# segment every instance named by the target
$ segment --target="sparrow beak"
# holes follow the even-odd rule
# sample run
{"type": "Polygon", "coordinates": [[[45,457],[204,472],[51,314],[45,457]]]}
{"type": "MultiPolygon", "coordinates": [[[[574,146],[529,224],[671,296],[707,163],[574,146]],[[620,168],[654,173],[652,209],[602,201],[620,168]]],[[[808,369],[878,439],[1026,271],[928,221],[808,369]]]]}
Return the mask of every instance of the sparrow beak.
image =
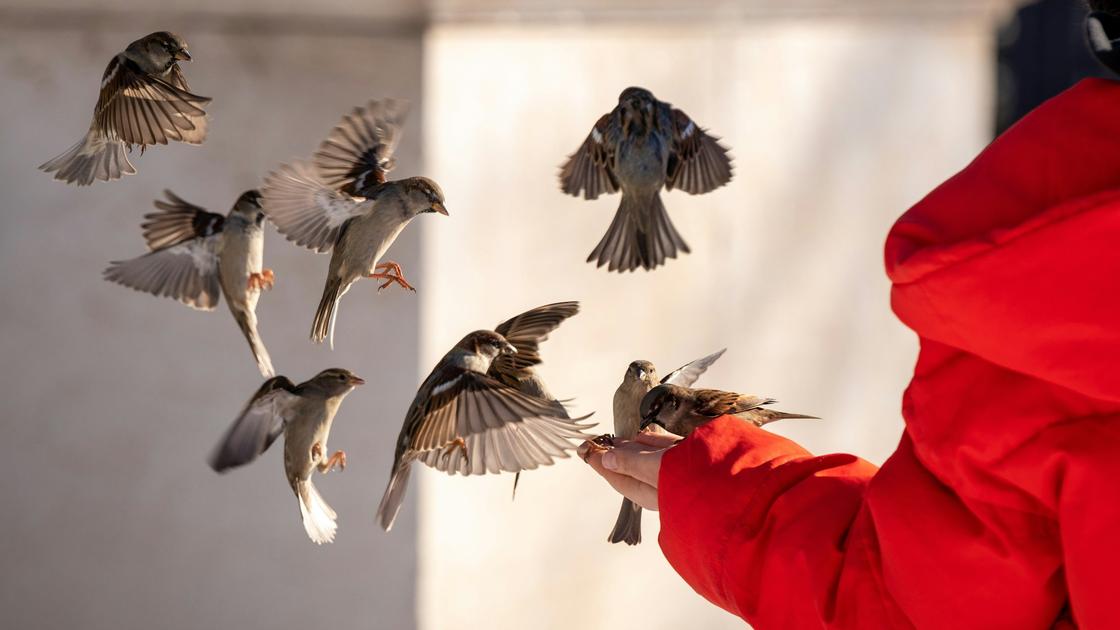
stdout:
{"type": "Polygon", "coordinates": [[[356,386],[363,385],[366,381],[360,377],[356,375],[351,375],[349,379],[350,384],[356,386]]]}
{"type": "Polygon", "coordinates": [[[504,355],[512,355],[517,353],[517,349],[511,344],[507,343],[502,349],[501,354],[504,355]]]}
{"type": "Polygon", "coordinates": [[[445,216],[449,216],[449,214],[443,203],[435,202],[431,207],[431,211],[436,212],[445,216]]]}
{"type": "Polygon", "coordinates": [[[639,428],[639,432],[645,429],[652,424],[655,424],[667,430],[663,423],[653,415],[643,417],[639,428]]]}
{"type": "Polygon", "coordinates": [[[174,55],[174,59],[182,61],[190,61],[192,58],[188,51],[184,49],[179,49],[174,55]]]}

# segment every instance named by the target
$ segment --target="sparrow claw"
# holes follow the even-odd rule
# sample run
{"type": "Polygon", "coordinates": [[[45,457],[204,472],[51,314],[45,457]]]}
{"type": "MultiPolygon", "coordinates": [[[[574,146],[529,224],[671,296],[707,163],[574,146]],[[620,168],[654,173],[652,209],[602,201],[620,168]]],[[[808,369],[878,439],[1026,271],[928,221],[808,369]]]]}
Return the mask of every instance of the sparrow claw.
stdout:
{"type": "Polygon", "coordinates": [[[392,261],[388,261],[374,265],[378,272],[367,275],[371,278],[386,280],[378,288],[378,292],[384,289],[394,282],[407,289],[415,293],[416,289],[404,278],[400,265],[392,261]]]}
{"type": "Polygon", "coordinates": [[[457,437],[456,439],[446,445],[443,455],[445,465],[457,448],[461,450],[468,466],[470,465],[470,459],[465,440],[461,437],[457,437]]]}
{"type": "Polygon", "coordinates": [[[273,271],[267,268],[258,273],[250,273],[248,279],[248,289],[263,291],[272,289],[275,283],[275,275],[273,271]]]}
{"type": "Polygon", "coordinates": [[[334,469],[340,470],[340,472],[345,470],[347,463],[347,457],[345,452],[341,450],[336,450],[320,467],[323,473],[327,473],[334,469]]]}
{"type": "Polygon", "coordinates": [[[580,456],[586,464],[590,458],[594,453],[602,453],[611,450],[614,446],[614,436],[610,434],[604,434],[590,440],[585,441],[583,445],[585,448],[580,448],[580,456]]]}

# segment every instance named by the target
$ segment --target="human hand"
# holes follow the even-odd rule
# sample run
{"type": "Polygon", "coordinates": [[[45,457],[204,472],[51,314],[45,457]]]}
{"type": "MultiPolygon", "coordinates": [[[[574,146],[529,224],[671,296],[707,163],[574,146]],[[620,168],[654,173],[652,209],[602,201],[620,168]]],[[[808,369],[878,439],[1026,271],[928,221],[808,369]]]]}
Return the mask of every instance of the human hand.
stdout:
{"type": "Polygon", "coordinates": [[[677,435],[665,432],[642,432],[633,440],[616,440],[611,448],[604,450],[591,446],[586,442],[579,447],[578,454],[618,492],[642,508],[657,511],[658,507],[657,487],[662,455],[682,438],[677,435]]]}

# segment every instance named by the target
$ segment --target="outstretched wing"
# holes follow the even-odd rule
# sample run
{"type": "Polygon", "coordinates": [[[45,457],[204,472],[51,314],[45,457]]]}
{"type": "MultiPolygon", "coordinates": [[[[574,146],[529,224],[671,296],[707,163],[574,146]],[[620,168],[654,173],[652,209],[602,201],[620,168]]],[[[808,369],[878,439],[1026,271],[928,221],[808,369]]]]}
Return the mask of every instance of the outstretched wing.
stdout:
{"type": "Polygon", "coordinates": [[[532,309],[516,316],[498,325],[495,330],[517,349],[517,354],[500,356],[492,361],[488,374],[493,377],[510,384],[521,378],[531,376],[531,367],[541,363],[539,344],[548,339],[548,334],[555,329],[565,320],[579,312],[579,303],[574,301],[551,304],[532,309]]]}
{"type": "Polygon", "coordinates": [[[667,168],[666,188],[670,190],[676,188],[691,194],[699,194],[708,192],[726,184],[731,180],[732,172],[728,149],[721,145],[716,138],[710,136],[680,109],[673,109],[671,113],[673,131],[671,148],[667,168]]]}
{"type": "Polygon", "coordinates": [[[122,56],[117,56],[109,64],[103,77],[99,99],[95,111],[95,126],[108,137],[143,146],[179,141],[198,145],[204,138],[205,105],[213,99],[199,96],[155,77],[146,74],[133,62],[122,56]]]}
{"type": "Polygon", "coordinates": [[[209,464],[215,471],[220,472],[249,463],[262,454],[283,431],[284,425],[298,396],[294,393],[295,385],[284,376],[277,376],[267,380],[253,396],[219,442],[209,459],[209,464]]]}
{"type": "Polygon", "coordinates": [[[223,215],[210,212],[201,207],[187,202],[165,188],[164,193],[168,200],[154,200],[153,205],[160,211],[144,215],[145,222],[141,224],[143,235],[150,250],[160,249],[196,238],[211,236],[220,232],[225,224],[223,215]]]}
{"type": "Polygon", "coordinates": [[[530,397],[488,376],[469,371],[462,372],[436,387],[426,401],[416,408],[415,423],[407,441],[407,456],[450,474],[472,475],[530,470],[568,456],[567,452],[575,448],[577,443],[590,437],[584,431],[594,425],[580,423],[589,416],[569,420],[560,403],[530,397]]]}
{"type": "Polygon", "coordinates": [[[396,166],[393,155],[401,137],[401,128],[407,113],[407,103],[390,99],[382,101],[371,101],[364,107],[355,108],[351,113],[344,116],[320,145],[314,156],[314,164],[326,186],[356,196],[364,194],[371,187],[385,182],[387,174],[396,166]]]}
{"type": "Polygon", "coordinates": [[[562,192],[578,197],[582,189],[584,199],[594,199],[604,193],[614,193],[619,189],[618,182],[612,170],[616,131],[612,123],[614,111],[604,115],[596,122],[588,136],[576,152],[570,156],[562,168],[559,176],[562,192]]]}
{"type": "Polygon", "coordinates": [[[717,360],[726,352],[726,348],[717,352],[691,362],[681,367],[667,375],[661,380],[661,384],[668,384],[677,385],[685,387],[691,387],[702,374],[717,360]]]}
{"type": "Polygon", "coordinates": [[[374,207],[372,202],[334,189],[327,185],[312,165],[303,160],[280,166],[267,177],[261,191],[262,211],[287,239],[299,245],[318,252],[327,252],[333,247],[345,223],[350,219],[368,212],[374,207]]]}
{"type": "Polygon", "coordinates": [[[129,260],[112,262],[102,275],[105,279],[134,289],[162,297],[170,297],[196,309],[211,310],[218,304],[220,293],[218,274],[218,253],[220,233],[211,236],[196,238],[151,252],[129,260]]]}

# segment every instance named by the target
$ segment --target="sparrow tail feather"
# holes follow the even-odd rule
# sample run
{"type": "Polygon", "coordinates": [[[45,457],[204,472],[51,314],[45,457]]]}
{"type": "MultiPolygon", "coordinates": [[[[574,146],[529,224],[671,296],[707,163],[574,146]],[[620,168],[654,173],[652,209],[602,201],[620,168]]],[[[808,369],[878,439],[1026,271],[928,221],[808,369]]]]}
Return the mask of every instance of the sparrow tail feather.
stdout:
{"type": "Polygon", "coordinates": [[[337,530],[336,513],[323,499],[311,481],[309,479],[295,482],[294,487],[299,499],[301,516],[306,531],[310,539],[317,544],[329,543],[333,541],[337,530]]]}
{"type": "Polygon", "coordinates": [[[54,179],[81,186],[91,185],[95,180],[110,181],[137,172],[128,159],[123,141],[106,137],[91,127],[85,138],[60,155],[39,166],[39,169],[49,173],[55,172],[54,179]]]}
{"type": "Polygon", "coordinates": [[[624,542],[629,545],[635,545],[641,542],[641,524],[642,508],[629,500],[624,498],[614,527],[608,539],[612,543],[624,542]]]}
{"type": "Polygon", "coordinates": [[[689,253],[690,249],[673,225],[658,192],[649,198],[623,193],[620,205],[607,232],[588,258],[586,262],[595,262],[598,267],[608,264],[608,271],[631,271],[640,267],[650,271],[663,264],[667,258],[676,258],[678,252],[689,253]]]}
{"type": "Polygon", "coordinates": [[[276,375],[269,354],[257,329],[257,319],[254,313],[250,311],[243,311],[233,310],[234,317],[247,340],[262,376],[270,378],[276,375]]]}
{"type": "Polygon", "coordinates": [[[385,532],[390,531],[402,504],[410,475],[410,463],[405,463],[396,466],[378,508],[377,517],[380,525],[385,532]]]}
{"type": "Polygon", "coordinates": [[[329,277],[326,283],[322,298],[314,317],[310,339],[318,343],[322,343],[324,339],[329,339],[330,346],[333,351],[333,335],[335,323],[337,305],[343,291],[341,280],[336,277],[329,277]]]}

